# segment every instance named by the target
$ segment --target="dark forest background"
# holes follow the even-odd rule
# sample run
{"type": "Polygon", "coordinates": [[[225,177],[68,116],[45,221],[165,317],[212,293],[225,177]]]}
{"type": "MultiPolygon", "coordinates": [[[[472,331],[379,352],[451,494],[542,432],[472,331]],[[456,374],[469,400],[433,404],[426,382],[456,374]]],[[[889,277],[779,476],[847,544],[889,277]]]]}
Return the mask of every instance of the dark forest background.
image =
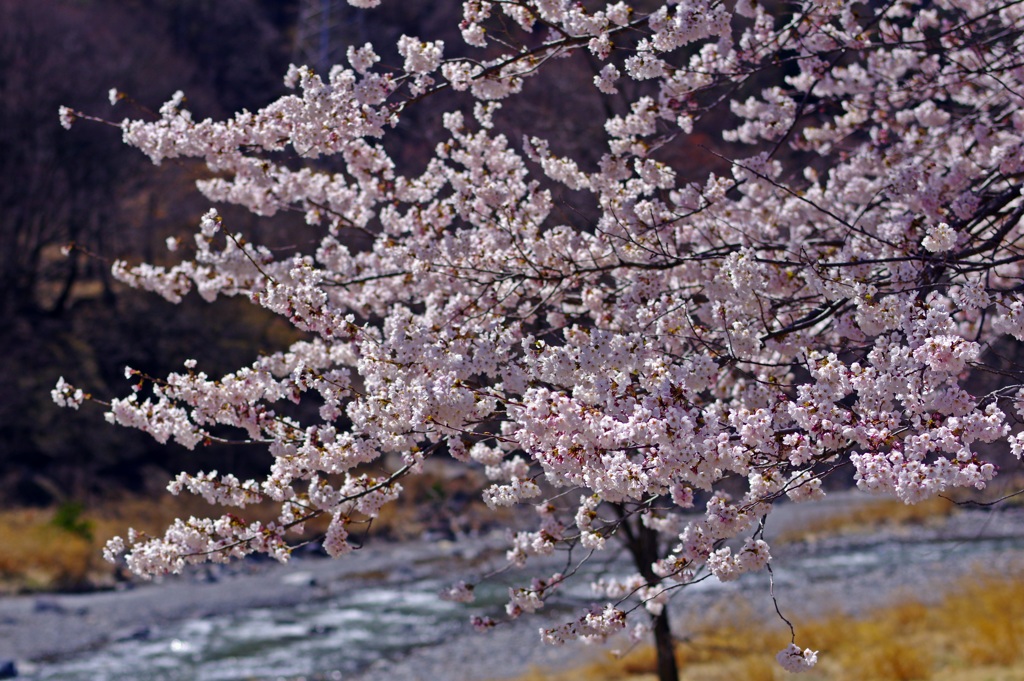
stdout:
{"type": "Polygon", "coordinates": [[[48,392],[60,375],[102,398],[126,395],[125,364],[158,374],[167,372],[193,354],[224,371],[257,347],[279,345],[277,323],[241,305],[201,305],[191,299],[179,307],[120,286],[109,277],[109,265],[114,258],[166,260],[165,238],[188,233],[207,204],[192,186],[198,169],[175,163],[158,168],[121,142],[118,128],[80,121],[68,132],[59,126],[56,111],[61,104],[107,119],[146,116],[141,107],[156,108],[179,88],[199,115],[222,117],[243,106],[256,107],[282,93],[281,77],[291,58],[297,3],[254,0],[163,0],[133,1],[11,0],[0,4],[0,317],[0,496],[6,504],[49,503],[101,495],[113,489],[165,484],[170,468],[214,466],[227,455],[216,451],[189,453],[179,447],[161,447],[143,434],[109,426],[94,405],[75,412],[53,405],[48,392]],[[112,87],[131,95],[139,108],[123,102],[113,109],[106,94],[112,87]],[[73,242],[77,248],[69,258],[61,255],[61,247],[73,242]]]}
{"type": "MultiPolygon", "coordinates": [[[[285,93],[282,78],[295,54],[299,0],[10,0],[0,3],[0,319],[0,497],[6,505],[67,503],[71,499],[90,500],[122,490],[151,491],[162,488],[173,471],[230,467],[243,475],[265,469],[269,461],[263,450],[211,446],[190,452],[177,445],[161,446],[144,434],[106,425],[99,407],[87,404],[78,412],[56,407],[49,394],[60,375],[102,399],[128,394],[125,364],[158,376],[179,368],[187,357],[199,360],[201,369],[213,375],[250,363],[258,352],[280,349],[297,337],[282,321],[238,299],[206,304],[193,295],[176,307],[155,296],[127,289],[111,279],[108,268],[115,258],[163,263],[174,261],[164,242],[173,235],[189,239],[209,203],[193,187],[204,170],[195,164],[168,162],[157,168],[138,152],[121,144],[118,128],[79,120],[69,132],[60,127],[57,112],[61,104],[107,120],[146,117],[180,88],[197,118],[224,118],[245,107],[253,111],[285,93]],[[114,87],[130,97],[112,107],[107,92],[114,87]],[[76,249],[66,258],[60,250],[72,242],[76,249]]],[[[344,44],[390,38],[431,28],[434,3],[400,3],[366,14],[334,2],[332,52],[344,54],[344,44]]],[[[313,238],[299,215],[285,215],[269,221],[219,205],[233,229],[285,250],[313,238]]]]}
{"type": "MultiPolygon", "coordinates": [[[[87,403],[79,412],[56,407],[49,394],[59,376],[103,400],[131,392],[123,371],[126,364],[156,377],[180,369],[185,358],[197,358],[200,369],[214,376],[250,363],[258,352],[281,349],[298,336],[285,323],[239,299],[206,304],[193,295],[176,307],[151,294],[131,290],[110,279],[109,266],[115,258],[168,264],[176,258],[164,245],[169,236],[188,241],[209,204],[193,187],[205,168],[191,163],[169,162],[155,168],[142,154],[121,144],[118,128],[79,120],[69,132],[59,126],[57,110],[62,105],[108,120],[147,117],[180,88],[196,118],[224,118],[245,107],[253,111],[285,93],[282,77],[296,54],[300,0],[8,0],[0,3],[0,319],[0,497],[5,505],[44,505],[93,500],[124,490],[153,493],[176,471],[220,468],[248,476],[267,469],[270,456],[259,448],[210,446],[190,452],[177,445],[161,446],[143,433],[106,425],[100,407],[87,403]],[[107,97],[112,87],[130,97],[113,107],[107,97]],[[69,258],[60,252],[69,242],[76,246],[69,258]]],[[[562,80],[529,80],[526,95],[507,105],[502,117],[513,141],[526,132],[551,137],[558,152],[575,154],[585,165],[597,162],[608,104],[590,87],[583,93],[568,91],[562,80]]],[[[459,51],[458,19],[461,3],[387,2],[368,12],[333,1],[331,51],[337,58],[347,44],[376,43],[386,64],[401,65],[398,56],[383,50],[403,33],[447,40],[447,57],[459,51]]],[[[399,163],[415,169],[434,149],[430,135],[442,110],[461,104],[441,96],[416,106],[386,143],[399,163]]],[[[218,205],[231,229],[272,247],[287,251],[316,238],[297,213],[265,219],[218,205]]],[[[687,157],[666,160],[696,169],[710,159],[689,149],[687,157]]],[[[574,63],[588,81],[596,67],[582,54],[574,63]]]]}

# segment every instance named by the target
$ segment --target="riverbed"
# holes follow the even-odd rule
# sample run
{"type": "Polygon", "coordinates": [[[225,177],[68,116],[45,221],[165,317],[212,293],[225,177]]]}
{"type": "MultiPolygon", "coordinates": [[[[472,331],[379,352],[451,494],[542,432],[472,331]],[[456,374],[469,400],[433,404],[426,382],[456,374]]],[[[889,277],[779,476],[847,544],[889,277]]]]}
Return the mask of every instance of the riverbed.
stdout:
{"type": "MultiPolygon", "coordinates": [[[[457,543],[443,540],[372,544],[340,560],[301,556],[285,566],[269,561],[249,561],[227,566],[207,566],[161,582],[133,584],[119,590],[84,594],[47,594],[0,599],[0,660],[14,660],[22,678],[44,681],[235,681],[251,679],[334,680],[504,679],[522,674],[532,666],[562,667],[601,653],[582,646],[549,647],[538,643],[538,626],[559,622],[591,597],[584,581],[564,594],[545,617],[530,616],[486,634],[473,633],[468,621],[471,613],[500,614],[507,587],[500,581],[478,591],[478,603],[463,606],[439,600],[437,592],[453,580],[474,574],[499,560],[503,537],[497,533],[457,543]]],[[[933,597],[958,579],[979,570],[1011,571],[1024,562],[1024,509],[1003,507],[997,510],[965,510],[929,526],[908,526],[773,547],[775,593],[784,612],[840,608],[850,612],[884,603],[895,594],[933,597]]],[[[724,603],[747,601],[759,612],[772,612],[766,574],[760,573],[724,585],[711,578],[684,590],[672,603],[678,625],[724,603]]],[[[774,531],[798,526],[804,511],[793,504],[772,519],[774,531]]],[[[611,562],[603,570],[626,572],[629,565],[611,562]]],[[[844,496],[837,499],[823,509],[841,512],[844,496]]]]}

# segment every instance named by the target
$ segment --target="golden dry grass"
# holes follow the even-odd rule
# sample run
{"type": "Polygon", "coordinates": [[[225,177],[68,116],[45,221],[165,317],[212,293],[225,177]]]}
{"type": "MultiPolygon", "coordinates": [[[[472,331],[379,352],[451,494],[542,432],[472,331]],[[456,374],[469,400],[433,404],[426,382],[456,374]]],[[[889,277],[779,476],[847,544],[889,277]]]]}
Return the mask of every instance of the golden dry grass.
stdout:
{"type": "Polygon", "coordinates": [[[4,547],[0,554],[0,589],[8,591],[54,588],[64,589],[77,587],[85,582],[95,563],[93,542],[83,536],[69,532],[52,523],[54,510],[19,509],[0,513],[0,546],[4,547]]]}
{"type": "MultiPolygon", "coordinates": [[[[932,606],[910,598],[856,617],[840,614],[795,621],[798,644],[820,651],[818,667],[800,677],[808,681],[1019,681],[1024,678],[1024,572],[1011,575],[980,575],[946,586],[947,596],[932,606]]],[[[775,622],[759,622],[741,607],[730,613],[710,617],[708,622],[687,624],[686,640],[678,644],[676,653],[681,669],[680,681],[781,681],[792,677],[775,665],[774,654],[788,643],[788,633],[775,622]]],[[[620,657],[608,656],[605,660],[565,671],[549,673],[534,669],[519,681],[656,681],[654,648],[642,647],[620,657]]]]}
{"type": "MultiPolygon", "coordinates": [[[[75,509],[68,515],[69,506],[45,509],[13,509],[0,511],[0,544],[5,548],[0,554],[0,593],[54,590],[78,590],[110,585],[114,582],[116,568],[102,559],[102,548],[111,537],[125,534],[130,526],[151,535],[160,534],[176,517],[210,517],[218,515],[224,510],[209,505],[201,499],[185,495],[178,497],[166,495],[158,499],[125,496],[108,500],[90,508],[75,509]]],[[[275,517],[272,507],[253,506],[245,510],[245,519],[266,521],[275,517]]],[[[322,532],[324,528],[312,522],[305,530],[310,533],[322,532]]]]}
{"type": "Polygon", "coordinates": [[[794,531],[782,532],[776,541],[782,543],[809,540],[819,537],[870,532],[888,526],[921,525],[941,521],[949,515],[956,512],[960,507],[952,501],[939,497],[934,497],[912,505],[908,505],[896,499],[881,499],[864,502],[842,513],[820,517],[794,531]]]}
{"type": "MultiPolygon", "coordinates": [[[[163,494],[155,498],[125,495],[100,502],[85,508],[70,504],[57,508],[0,510],[0,593],[54,590],[79,590],[114,584],[116,568],[102,559],[102,548],[113,536],[124,536],[129,527],[156,537],[176,518],[218,517],[228,509],[208,504],[202,499],[186,494],[177,497],[163,494]]],[[[464,476],[454,479],[427,474],[407,478],[402,481],[405,490],[396,502],[384,506],[372,527],[373,535],[401,539],[418,536],[427,529],[472,531],[479,528],[487,514],[478,496],[469,493],[479,487],[480,481],[464,476]],[[456,514],[450,507],[452,497],[466,499],[456,514]]],[[[274,504],[253,505],[235,513],[247,521],[276,519],[277,508],[274,504]]],[[[325,515],[305,523],[302,533],[290,537],[296,543],[322,536],[330,519],[325,515]]],[[[367,531],[367,524],[356,518],[352,530],[354,534],[367,531]]]]}

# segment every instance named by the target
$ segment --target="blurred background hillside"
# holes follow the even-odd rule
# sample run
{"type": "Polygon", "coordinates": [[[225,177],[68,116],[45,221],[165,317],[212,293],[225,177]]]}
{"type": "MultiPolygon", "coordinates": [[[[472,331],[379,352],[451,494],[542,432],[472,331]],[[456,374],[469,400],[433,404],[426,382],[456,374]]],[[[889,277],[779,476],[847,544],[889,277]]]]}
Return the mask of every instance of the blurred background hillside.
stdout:
{"type": "MultiPolygon", "coordinates": [[[[61,104],[109,120],[146,117],[179,88],[187,94],[187,105],[198,118],[223,118],[242,108],[256,109],[285,93],[281,79],[292,59],[324,63],[344,54],[344,45],[429,29],[429,4],[359,14],[341,1],[257,0],[13,0],[0,4],[0,312],[4,321],[0,340],[0,498],[5,506],[88,503],[126,489],[144,492],[163,488],[171,472],[228,466],[244,474],[266,468],[262,452],[212,446],[195,452],[159,445],[141,433],[107,425],[96,407],[74,412],[54,406],[48,393],[61,375],[102,399],[126,395],[125,364],[161,376],[193,356],[209,374],[229,371],[252,361],[258,352],[280,349],[296,337],[283,323],[240,300],[205,304],[192,297],[179,307],[119,285],[108,275],[112,260],[168,262],[167,237],[189,238],[208,203],[193,187],[203,168],[190,163],[168,163],[156,168],[138,152],[122,145],[118,128],[82,121],[69,132],[60,127],[56,113],[61,104]],[[113,87],[129,96],[113,108],[106,93],[113,87]],[[60,249],[73,242],[76,250],[67,258],[60,249]]],[[[231,227],[271,247],[288,250],[312,239],[300,217],[289,214],[267,221],[221,205],[231,227]]]]}
{"type": "MultiPolygon", "coordinates": [[[[128,290],[111,279],[108,268],[114,259],[168,263],[181,255],[167,253],[167,237],[181,237],[186,246],[209,202],[197,193],[193,182],[207,171],[196,164],[168,162],[157,168],[138,152],[121,144],[118,128],[80,120],[69,132],[59,126],[57,111],[61,104],[104,119],[146,118],[180,88],[196,118],[224,118],[245,107],[253,111],[286,92],[281,81],[290,61],[312,64],[319,73],[343,59],[346,45],[378,44],[386,66],[402,63],[385,49],[403,33],[446,39],[448,57],[464,49],[456,31],[461,3],[386,3],[371,11],[353,9],[343,0],[13,0],[0,4],[0,312],[4,320],[0,341],[0,498],[7,507],[94,501],[125,489],[146,493],[162,489],[173,472],[227,467],[243,476],[267,469],[267,455],[260,450],[210,446],[191,453],[176,445],[160,446],[143,434],[107,425],[95,404],[76,412],[54,406],[49,393],[60,376],[102,399],[128,394],[125,364],[160,377],[192,357],[211,376],[250,363],[258,352],[280,349],[297,336],[286,325],[239,299],[204,304],[194,296],[175,307],[154,295],[128,290]],[[111,87],[128,96],[114,108],[107,99],[111,87]],[[70,258],[60,252],[69,242],[76,246],[70,258]]],[[[591,89],[581,93],[543,75],[528,82],[526,95],[507,105],[502,118],[512,141],[527,132],[550,137],[555,151],[575,155],[584,166],[597,167],[609,104],[591,89]]],[[[441,112],[457,104],[444,94],[416,105],[385,144],[400,166],[416,171],[432,151],[441,112]]],[[[302,246],[316,237],[297,214],[262,219],[218,205],[231,229],[282,252],[302,246]]],[[[678,167],[707,170],[717,160],[693,147],[668,160],[678,167]]],[[[582,54],[573,63],[588,81],[595,66],[582,54]]],[[[566,220],[588,220],[583,212],[567,211],[566,220]]]]}
{"type": "Polygon", "coordinates": [[[122,145],[117,128],[81,123],[68,133],[59,126],[55,112],[61,104],[108,119],[145,115],[123,103],[113,110],[105,94],[115,86],[144,107],[156,108],[179,88],[199,115],[221,117],[242,106],[261,106],[282,92],[281,78],[290,59],[298,3],[255,0],[156,0],[150,1],[14,0],[0,4],[0,309],[4,322],[0,342],[0,497],[6,505],[61,503],[108,493],[110,489],[165,484],[160,470],[208,465],[226,456],[222,451],[190,453],[160,446],[140,434],[106,425],[98,409],[64,410],[51,403],[48,391],[61,374],[103,398],[125,394],[124,364],[161,375],[192,355],[223,371],[260,348],[280,345],[276,323],[241,306],[225,315],[224,305],[204,306],[191,299],[178,308],[117,285],[108,274],[113,258],[163,260],[167,236],[188,234],[207,204],[192,186],[197,168],[171,164],[156,168],[137,152],[122,145]],[[66,259],[59,251],[72,241],[78,250],[66,259]]]}

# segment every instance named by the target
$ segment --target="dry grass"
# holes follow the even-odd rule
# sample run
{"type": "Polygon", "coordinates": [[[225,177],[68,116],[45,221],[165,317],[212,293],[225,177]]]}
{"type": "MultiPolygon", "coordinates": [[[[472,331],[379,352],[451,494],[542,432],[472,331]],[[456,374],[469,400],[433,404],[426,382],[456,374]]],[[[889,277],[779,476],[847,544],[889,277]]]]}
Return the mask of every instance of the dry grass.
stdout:
{"type": "MultiPolygon", "coordinates": [[[[156,537],[176,518],[218,517],[227,509],[210,505],[201,499],[187,494],[176,497],[163,494],[154,498],[127,495],[106,500],[86,508],[70,504],[58,508],[0,510],[0,593],[54,590],[81,590],[112,585],[117,577],[115,567],[102,559],[102,547],[112,537],[125,534],[129,527],[156,537]]],[[[384,507],[372,527],[373,536],[406,539],[419,536],[425,531],[459,532],[480,529],[488,515],[476,492],[481,482],[468,476],[452,478],[437,474],[426,474],[403,479],[405,490],[397,501],[384,507]]],[[[277,508],[272,504],[249,506],[236,514],[248,521],[269,521],[276,518],[277,508]]],[[[291,537],[297,543],[323,536],[330,518],[323,516],[305,523],[302,534],[291,537]]],[[[356,520],[352,533],[366,532],[367,524],[356,520]]]]}
{"type": "MultiPolygon", "coordinates": [[[[0,511],[0,544],[5,548],[0,554],[0,592],[8,593],[50,590],[80,590],[111,585],[115,580],[116,568],[102,559],[101,550],[106,541],[115,536],[124,534],[129,526],[151,534],[158,533],[177,517],[212,515],[217,510],[196,497],[166,497],[157,500],[129,497],[109,500],[93,508],[77,508],[73,505],[47,509],[16,509],[0,511]]],[[[270,509],[253,508],[247,517],[270,520],[270,509]]]]}
{"type": "Polygon", "coordinates": [[[945,498],[934,497],[912,505],[908,505],[896,499],[883,499],[873,500],[860,504],[843,513],[821,517],[796,530],[781,533],[777,541],[783,543],[811,540],[819,537],[870,532],[888,526],[923,525],[940,521],[960,508],[957,504],[945,498]]]}
{"type": "Polygon", "coordinates": [[[0,553],[0,590],[11,591],[45,589],[66,589],[79,587],[87,581],[91,572],[97,567],[94,558],[95,550],[92,542],[87,537],[67,531],[53,524],[54,511],[45,511],[30,509],[22,509],[0,513],[0,545],[3,549],[0,553]]]}
{"type": "Polygon", "coordinates": [[[1024,505],[1024,475],[1003,475],[981,492],[971,489],[950,490],[940,497],[933,497],[912,505],[908,505],[896,499],[873,499],[855,505],[846,511],[820,517],[797,529],[781,533],[776,541],[781,543],[811,540],[822,537],[872,532],[887,527],[920,526],[943,522],[945,518],[965,508],[976,508],[995,505],[1004,506],[1015,506],[1024,505]]]}
{"type": "MultiPolygon", "coordinates": [[[[1014,681],[1024,680],[1024,572],[1012,575],[988,575],[971,578],[947,587],[948,595],[933,606],[911,599],[855,617],[843,614],[796,621],[798,644],[819,651],[819,666],[801,677],[807,681],[1014,681]]],[[[721,614],[686,627],[686,640],[676,646],[682,681],[780,681],[791,678],[774,663],[774,654],[788,643],[788,633],[775,622],[757,622],[741,607],[730,614],[721,614]]],[[[654,681],[655,659],[653,648],[647,647],[568,671],[547,674],[535,669],[520,681],[654,681]]]]}

